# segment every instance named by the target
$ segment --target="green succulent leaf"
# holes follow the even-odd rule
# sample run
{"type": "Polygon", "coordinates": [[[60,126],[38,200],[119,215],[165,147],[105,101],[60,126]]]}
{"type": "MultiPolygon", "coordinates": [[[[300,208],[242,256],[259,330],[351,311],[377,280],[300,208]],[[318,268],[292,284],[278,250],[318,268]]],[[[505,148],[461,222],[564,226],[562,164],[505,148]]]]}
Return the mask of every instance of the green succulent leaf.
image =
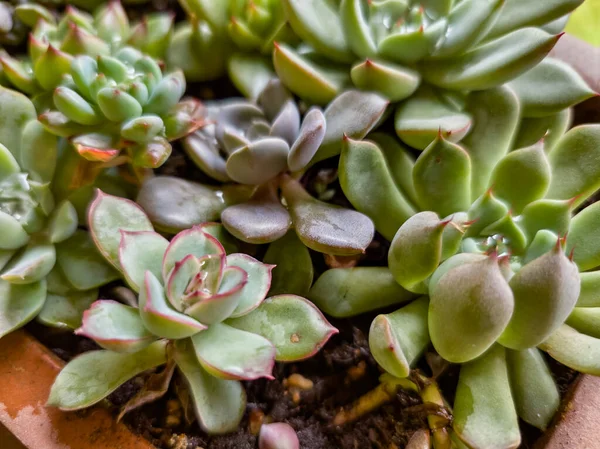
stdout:
{"type": "Polygon", "coordinates": [[[346,318],[390,306],[407,302],[415,298],[415,294],[404,289],[397,283],[389,269],[385,267],[356,267],[352,268],[336,268],[325,271],[317,280],[308,294],[308,298],[312,301],[326,314],[337,318],[346,318]]]}
{"type": "Polygon", "coordinates": [[[260,262],[252,257],[245,254],[237,253],[226,256],[226,263],[228,267],[238,267],[247,273],[247,282],[242,288],[239,294],[241,298],[237,306],[229,317],[234,318],[248,314],[259,306],[266,297],[271,285],[271,273],[274,267],[273,265],[268,265],[260,262]]]}
{"type": "MultiPolygon", "coordinates": [[[[515,305],[513,294],[500,269],[497,257],[493,255],[485,259],[462,264],[451,269],[444,274],[430,292],[429,321],[429,330],[434,347],[443,358],[454,363],[462,363],[470,361],[478,357],[488,350],[500,336],[510,321],[515,305]]],[[[452,257],[446,263],[451,264],[452,257]]]]}
{"type": "Polygon", "coordinates": [[[312,262],[308,248],[301,241],[293,229],[281,238],[270,244],[265,255],[263,260],[265,264],[269,264],[273,266],[271,284],[268,293],[271,297],[282,294],[292,294],[305,297],[308,293],[313,282],[314,271],[312,262]]]}
{"type": "Polygon", "coordinates": [[[45,52],[36,59],[33,70],[37,81],[44,90],[51,90],[55,88],[61,83],[64,76],[69,73],[73,57],[67,53],[59,50],[50,44],[45,52]]]}
{"type": "MultiPolygon", "coordinates": [[[[170,176],[158,176],[147,179],[142,186],[135,201],[146,211],[149,218],[158,229],[174,233],[200,223],[211,222],[218,220],[222,211],[226,206],[222,196],[218,190],[196,183],[170,176]]],[[[141,230],[152,230],[151,226],[149,229],[138,229],[141,230]]]]}
{"type": "Polygon", "coordinates": [[[418,158],[413,169],[413,180],[418,202],[422,210],[431,210],[442,216],[446,216],[456,212],[468,209],[471,202],[471,163],[469,155],[463,148],[444,139],[441,134],[432,142],[418,158]]]}
{"type": "Polygon", "coordinates": [[[508,208],[505,203],[497,199],[492,193],[491,189],[489,189],[473,203],[468,211],[468,218],[473,223],[466,229],[465,237],[477,236],[488,226],[501,220],[508,215],[508,208]]]}
{"type": "Polygon", "coordinates": [[[254,54],[235,53],[228,59],[228,69],[229,77],[240,92],[247,98],[256,98],[268,83],[268,82],[276,77],[275,73],[273,69],[271,61],[262,56],[258,56],[254,54]]]}
{"type": "Polygon", "coordinates": [[[553,358],[564,365],[576,371],[597,376],[600,375],[600,339],[595,338],[581,333],[566,324],[559,328],[543,343],[539,347],[553,358]]]}
{"type": "Polygon", "coordinates": [[[537,232],[544,229],[551,231],[560,236],[567,234],[571,221],[572,205],[572,201],[566,200],[555,200],[541,199],[532,202],[525,207],[521,213],[520,224],[525,231],[529,240],[533,239],[537,232]]]}
{"type": "Polygon", "coordinates": [[[509,282],[514,295],[514,315],[499,340],[500,343],[512,349],[524,349],[538,345],[548,338],[567,318],[575,306],[579,295],[580,283],[577,267],[564,255],[560,241],[557,241],[553,250],[525,265],[509,282]]]}
{"type": "Polygon", "coordinates": [[[280,295],[268,298],[257,308],[248,314],[239,318],[228,320],[225,324],[241,330],[260,335],[274,344],[276,349],[276,360],[288,362],[302,360],[313,355],[321,349],[331,336],[337,333],[337,329],[331,326],[320,312],[312,303],[301,297],[293,295],[280,295]]]}
{"type": "Polygon", "coordinates": [[[164,338],[173,339],[180,339],[189,337],[205,329],[207,327],[185,314],[179,312],[175,310],[167,303],[164,288],[158,279],[149,270],[145,275],[145,279],[143,284],[140,289],[139,300],[139,313],[144,326],[153,334],[164,338]]]}
{"type": "Polygon", "coordinates": [[[0,279],[0,338],[23,326],[33,319],[38,314],[42,308],[46,299],[46,280],[22,285],[10,283],[0,279]]]}
{"type": "MultiPolygon", "coordinates": [[[[13,174],[19,173],[21,169],[18,162],[13,155],[4,145],[0,144],[0,178],[3,179],[13,174]]],[[[29,123],[34,123],[33,121],[29,123]]]]}
{"type": "Polygon", "coordinates": [[[528,242],[527,237],[514,216],[510,212],[497,221],[491,224],[482,230],[481,235],[488,236],[500,235],[510,242],[510,248],[513,254],[518,255],[522,255],[526,250],[528,242]]]}
{"type": "Polygon", "coordinates": [[[357,141],[348,138],[344,140],[339,166],[339,172],[340,182],[343,192],[357,210],[363,213],[373,220],[376,229],[388,240],[392,240],[400,226],[416,212],[397,186],[393,177],[382,150],[374,143],[367,141],[357,141]]]}
{"type": "Polygon", "coordinates": [[[352,57],[344,32],[343,23],[333,3],[326,0],[312,0],[308,2],[301,0],[284,0],[283,4],[286,15],[293,29],[303,41],[308,43],[321,53],[336,61],[345,62],[351,61],[352,57]]]}
{"type": "Polygon", "coordinates": [[[48,229],[48,233],[51,243],[59,243],[71,237],[76,231],[78,224],[78,217],[74,206],[68,201],[64,201],[56,207],[49,218],[48,229]]]}
{"type": "Polygon", "coordinates": [[[192,405],[199,423],[203,430],[210,434],[221,434],[236,431],[246,408],[246,396],[242,384],[238,381],[220,379],[207,372],[199,362],[190,339],[175,342],[175,359],[178,368],[187,382],[192,399],[192,405]]]}
{"type": "Polygon", "coordinates": [[[546,430],[560,405],[560,397],[556,384],[548,366],[539,350],[535,348],[532,348],[520,351],[514,351],[508,350],[506,353],[511,384],[517,412],[520,418],[526,422],[542,430],[546,430]]]}
{"type": "Polygon", "coordinates": [[[501,346],[495,345],[483,356],[462,366],[459,379],[454,406],[454,422],[453,427],[460,439],[470,447],[485,447],[514,448],[520,444],[521,439],[517,415],[513,401],[509,381],[505,351],[501,346]]]}
{"type": "Polygon", "coordinates": [[[392,313],[377,316],[371,325],[369,333],[369,347],[377,363],[387,372],[398,378],[407,378],[413,366],[430,344],[427,318],[429,303],[429,298],[425,296],[392,313]]]}
{"type": "Polygon", "coordinates": [[[600,272],[597,271],[580,273],[581,284],[580,289],[580,295],[576,307],[600,307],[600,272]]]}
{"type": "Polygon", "coordinates": [[[313,108],[308,111],[303,120],[302,125],[299,131],[298,136],[293,143],[288,154],[288,167],[292,172],[301,170],[307,166],[317,152],[323,141],[326,134],[326,118],[319,108],[313,108]]]}
{"type": "Polygon", "coordinates": [[[152,231],[122,231],[119,252],[119,261],[128,284],[136,291],[140,291],[140,286],[144,282],[145,272],[149,271],[156,276],[161,276],[162,263],[165,252],[169,243],[166,239],[159,234],[152,231]]]}
{"type": "Polygon", "coordinates": [[[128,231],[153,231],[152,225],[149,219],[145,213],[137,204],[132,201],[106,194],[98,190],[95,198],[90,206],[88,214],[88,222],[93,240],[104,257],[119,270],[121,269],[118,258],[119,249],[121,238],[121,230],[128,231]]]}
{"type": "Polygon", "coordinates": [[[354,65],[351,71],[351,79],[355,86],[362,90],[378,92],[392,102],[397,102],[405,99],[409,97],[416,91],[420,84],[421,78],[418,72],[412,69],[391,63],[368,60],[354,65]]]}
{"type": "Polygon", "coordinates": [[[407,220],[400,228],[393,239],[388,255],[388,262],[390,270],[396,281],[404,288],[415,293],[426,293],[427,289],[423,282],[434,273],[441,260],[442,250],[442,236],[445,225],[434,212],[420,212],[407,220]]]}
{"type": "Polygon", "coordinates": [[[335,65],[320,63],[312,60],[298,53],[285,44],[276,44],[273,54],[273,64],[278,77],[291,90],[304,100],[316,104],[323,105],[333,100],[350,81],[348,72],[345,67],[341,68],[335,65]]]}
{"type": "Polygon", "coordinates": [[[288,205],[297,235],[304,244],[313,250],[334,255],[350,255],[363,253],[371,242],[375,231],[373,223],[368,217],[358,212],[316,200],[306,192],[299,182],[289,177],[285,177],[281,186],[283,195],[288,205]]]}
{"type": "Polygon", "coordinates": [[[352,139],[362,139],[375,127],[379,124],[388,106],[389,102],[378,94],[353,90],[348,90],[334,99],[324,111],[325,120],[327,125],[325,136],[320,147],[312,161],[314,163],[340,154],[345,136],[352,139]]]}
{"type": "Polygon", "coordinates": [[[600,338],[600,308],[592,307],[586,307],[580,308],[575,308],[566,321],[567,325],[582,333],[595,338],[600,338]]]}
{"type": "Polygon", "coordinates": [[[28,172],[33,179],[42,183],[51,182],[54,174],[57,161],[58,141],[57,137],[46,131],[42,124],[37,121],[32,121],[24,128],[21,143],[20,164],[22,170],[28,172]]]}
{"type": "Polygon", "coordinates": [[[244,146],[234,151],[227,160],[226,167],[227,173],[231,179],[239,183],[253,185],[261,184],[268,181],[286,169],[289,150],[289,144],[284,140],[277,137],[267,137],[262,139],[251,142],[244,146]],[[257,170],[256,167],[261,167],[261,170],[257,170]]]}
{"type": "Polygon", "coordinates": [[[0,237],[0,249],[5,250],[15,250],[21,248],[29,242],[30,237],[18,220],[6,212],[0,211],[0,226],[3,231],[0,237]]]}
{"type": "MultiPolygon", "coordinates": [[[[43,307],[36,318],[38,322],[50,327],[74,331],[82,325],[82,317],[84,313],[98,297],[98,289],[81,292],[71,292],[63,294],[48,293],[46,300],[43,307]]],[[[48,282],[48,289],[51,293],[52,289],[50,282],[48,282]]]]}
{"type": "Polygon", "coordinates": [[[518,215],[528,205],[532,202],[543,198],[551,182],[551,168],[543,148],[543,142],[533,146],[514,151],[504,157],[496,166],[492,174],[490,183],[496,196],[507,203],[514,214],[518,215]]]}
{"type": "MultiPolygon", "coordinates": [[[[466,111],[472,116],[473,125],[468,135],[463,139],[462,144],[471,159],[471,194],[474,199],[483,194],[488,186],[494,168],[501,159],[510,151],[512,142],[515,137],[520,117],[520,106],[517,97],[513,91],[504,85],[499,87],[470,93],[467,99],[466,111]]],[[[531,145],[538,142],[537,138],[531,145]]]]}
{"type": "Polygon", "coordinates": [[[62,410],[75,410],[86,408],[99,402],[128,380],[145,371],[166,363],[166,349],[167,341],[162,340],[155,342],[138,352],[131,354],[103,350],[87,352],[75,358],[62,369],[52,385],[47,405],[58,407],[62,410]]]}
{"type": "Polygon", "coordinates": [[[84,313],[81,327],[74,332],[78,335],[83,335],[93,340],[106,350],[125,353],[136,353],[151,344],[157,338],[146,329],[137,309],[111,300],[101,300],[93,303],[91,307],[84,313]]]}
{"type": "Polygon", "coordinates": [[[523,28],[487,43],[449,60],[425,62],[422,66],[422,74],[425,80],[432,84],[443,88],[457,90],[482,90],[498,86],[522,74],[538,64],[549,52],[554,46],[560,36],[551,35],[537,28],[523,28]]]}
{"type": "Polygon", "coordinates": [[[581,271],[587,271],[600,266],[600,216],[600,203],[594,203],[583,210],[572,219],[567,238],[567,253],[573,252],[573,259],[581,271]]]}
{"type": "Polygon", "coordinates": [[[271,374],[275,361],[275,348],[271,342],[261,336],[232,327],[222,323],[212,324],[208,329],[197,334],[191,338],[196,355],[203,368],[211,374],[220,378],[232,380],[254,380],[262,377],[273,378],[271,374]]]}
{"type": "Polygon", "coordinates": [[[430,88],[423,88],[410,98],[399,105],[395,114],[395,130],[400,139],[408,145],[417,149],[422,150],[429,146],[441,133],[446,139],[452,142],[459,142],[468,132],[472,124],[472,118],[467,114],[457,110],[442,99],[430,88]]]}
{"type": "Polygon", "coordinates": [[[57,259],[57,264],[61,269],[68,283],[78,290],[84,291],[99,287],[120,278],[120,273],[110,265],[98,250],[89,232],[81,230],[77,230],[70,238],[56,245],[57,259]]]}
{"type": "Polygon", "coordinates": [[[552,180],[546,197],[552,199],[571,199],[576,197],[574,205],[579,205],[600,187],[600,125],[583,125],[574,128],[567,132],[554,149],[549,157],[552,170],[552,180]]]}
{"type": "Polygon", "coordinates": [[[509,87],[515,91],[522,106],[522,113],[524,117],[542,117],[557,113],[565,109],[575,105],[597,94],[593,91],[573,68],[564,62],[548,57],[535,67],[509,83],[509,87]]]}
{"type": "Polygon", "coordinates": [[[16,254],[4,268],[0,277],[2,280],[17,284],[29,284],[43,280],[53,267],[56,261],[56,252],[55,247],[51,244],[31,241],[21,252],[16,254]]]}
{"type": "Polygon", "coordinates": [[[520,123],[518,132],[514,141],[513,148],[524,148],[533,145],[543,139],[545,151],[550,154],[557,144],[570,127],[572,119],[572,113],[571,109],[564,109],[558,113],[538,118],[522,118],[520,123]]]}
{"type": "Polygon", "coordinates": [[[30,121],[35,120],[37,115],[33,104],[27,97],[20,93],[0,86],[0,117],[3,117],[0,121],[0,143],[10,150],[16,160],[20,160],[21,148],[21,142],[24,130],[26,126],[30,121]]]}

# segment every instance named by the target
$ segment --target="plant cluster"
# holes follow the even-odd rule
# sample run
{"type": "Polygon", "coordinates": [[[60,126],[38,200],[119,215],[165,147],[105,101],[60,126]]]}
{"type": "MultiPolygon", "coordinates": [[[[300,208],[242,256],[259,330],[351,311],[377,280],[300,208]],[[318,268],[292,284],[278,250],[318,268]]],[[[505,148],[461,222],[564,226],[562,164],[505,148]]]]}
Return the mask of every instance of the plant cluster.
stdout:
{"type": "MultiPolygon", "coordinates": [[[[571,108],[595,94],[572,68],[548,56],[578,0],[179,0],[187,18],[175,25],[173,13],[154,13],[133,24],[119,1],[75,2],[92,14],[68,5],[61,14],[30,1],[0,3],[0,43],[12,46],[30,29],[26,55],[2,52],[0,86],[0,328],[0,338],[33,319],[90,338],[101,348],[76,357],[58,374],[47,403],[65,410],[78,410],[99,403],[131,378],[144,374],[145,386],[122,407],[120,416],[165,394],[176,377],[177,393],[186,396],[202,429],[210,435],[236,431],[247,407],[242,381],[273,378],[273,364],[311,358],[337,331],[322,314],[343,318],[394,306],[400,309],[374,318],[369,335],[370,352],[384,371],[379,386],[332,420],[341,426],[389,399],[399,387],[413,390],[439,414],[428,416],[429,428],[415,435],[410,444],[443,449],[511,448],[520,445],[519,418],[545,431],[559,406],[559,394],[545,355],[579,372],[600,375],[600,204],[593,201],[600,186],[600,124],[571,128],[571,108]],[[436,351],[441,365],[459,364],[458,387],[451,407],[436,384],[440,366],[428,378],[416,367],[428,351],[436,351]],[[187,81],[211,81],[226,75],[244,97],[205,101],[185,97],[187,81]],[[151,172],[169,159],[174,141],[208,180],[206,184],[151,172]],[[386,267],[355,266],[374,240],[390,242],[386,267]],[[349,262],[353,267],[328,269],[314,282],[313,260],[324,257],[330,265],[349,262]],[[337,175],[315,186],[311,177],[325,167],[337,175]]],[[[261,449],[299,449],[299,438],[287,423],[264,423],[257,443],[261,449]]]]}

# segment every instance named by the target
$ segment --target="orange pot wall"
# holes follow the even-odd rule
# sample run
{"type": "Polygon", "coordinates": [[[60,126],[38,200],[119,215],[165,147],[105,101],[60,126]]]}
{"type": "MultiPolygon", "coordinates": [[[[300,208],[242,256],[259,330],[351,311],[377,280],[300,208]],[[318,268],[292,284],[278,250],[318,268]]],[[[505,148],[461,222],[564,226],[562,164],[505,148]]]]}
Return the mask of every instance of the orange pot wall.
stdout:
{"type": "Polygon", "coordinates": [[[105,409],[97,407],[81,412],[64,413],[54,408],[46,408],[44,405],[55,377],[64,363],[26,332],[21,330],[0,339],[0,420],[28,449],[155,449],[146,440],[133,434],[122,424],[117,424],[111,414],[105,409]]]}

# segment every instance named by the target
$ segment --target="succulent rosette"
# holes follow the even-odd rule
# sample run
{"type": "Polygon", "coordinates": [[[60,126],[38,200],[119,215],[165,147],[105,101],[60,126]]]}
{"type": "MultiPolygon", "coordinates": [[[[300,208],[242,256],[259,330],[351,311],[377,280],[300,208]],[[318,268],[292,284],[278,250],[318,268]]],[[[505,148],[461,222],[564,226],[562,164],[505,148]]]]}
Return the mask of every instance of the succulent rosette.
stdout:
{"type": "Polygon", "coordinates": [[[68,5],[58,23],[51,11],[36,3],[25,3],[16,7],[15,15],[25,24],[32,29],[29,38],[27,56],[20,58],[3,55],[0,60],[5,76],[11,85],[30,96],[36,96],[51,91],[61,83],[64,76],[68,75],[73,57],[79,55],[87,55],[94,58],[101,55],[108,56],[126,45],[132,46],[153,57],[163,58],[172,33],[173,15],[164,13],[154,14],[143,18],[139,23],[131,25],[120,2],[115,0],[98,7],[93,15],[68,5]]]}
{"type": "MultiPolygon", "coordinates": [[[[597,311],[597,285],[600,249],[597,243],[599,203],[581,207],[600,187],[599,164],[600,126],[584,124],[567,132],[569,112],[560,106],[569,94],[569,88],[535,98],[526,96],[523,84],[512,85],[470,94],[479,121],[460,145],[447,140],[442,132],[415,160],[410,152],[392,136],[374,133],[362,141],[347,139],[340,158],[340,184],[354,207],[372,218],[378,231],[391,240],[387,268],[329,269],[315,284],[308,296],[325,312],[335,316],[348,316],[397,303],[409,303],[395,312],[376,317],[370,329],[370,347],[378,363],[395,377],[405,377],[430,345],[447,361],[463,364],[454,405],[454,431],[470,447],[517,447],[520,437],[517,417],[545,430],[559,406],[559,393],[541,351],[579,372],[599,374],[600,328],[597,311]],[[538,120],[520,117],[520,110],[557,111],[538,120]]],[[[571,73],[551,59],[529,73],[531,83],[550,68],[571,73]]]]}
{"type": "Polygon", "coordinates": [[[271,80],[255,102],[242,100],[226,101],[207,106],[207,121],[211,123],[183,140],[183,146],[190,158],[207,174],[215,180],[225,183],[235,182],[248,187],[251,195],[231,201],[226,198],[218,200],[213,189],[181,180],[176,182],[163,176],[149,179],[142,187],[137,200],[148,212],[154,222],[164,229],[182,229],[200,222],[186,221],[185,216],[197,220],[196,216],[173,207],[165,208],[156,198],[156,194],[178,200],[195,195],[204,197],[205,211],[211,210],[213,215],[202,214],[202,220],[221,220],[227,231],[244,242],[256,244],[271,243],[283,237],[293,228],[299,239],[310,249],[333,255],[350,255],[363,253],[372,240],[374,233],[372,220],[361,213],[324,202],[312,197],[299,182],[302,173],[319,154],[335,153],[341,146],[344,133],[355,138],[363,137],[376,126],[384,115],[388,102],[377,94],[349,90],[336,99],[323,111],[313,107],[303,117],[290,93],[276,80],[271,80]]]}
{"type": "Polygon", "coordinates": [[[203,122],[203,109],[200,103],[193,99],[180,101],[185,91],[185,79],[181,71],[163,74],[159,65],[153,58],[130,47],[124,47],[113,56],[100,55],[96,58],[86,55],[76,56],[69,65],[67,78],[55,89],[52,97],[53,108],[40,115],[39,120],[48,131],[59,136],[68,137],[79,154],[90,161],[109,162],[122,155],[133,166],[144,168],[155,168],[163,164],[172,151],[170,140],[177,139],[200,127],[203,122]]]}
{"type": "Polygon", "coordinates": [[[168,364],[160,375],[166,378],[162,390],[143,392],[124,407],[124,412],[165,393],[175,366],[187,382],[199,423],[208,433],[223,433],[236,429],[245,410],[245,394],[240,380],[270,378],[275,361],[296,361],[309,357],[319,350],[337,330],[328,323],[316,307],[304,298],[293,295],[282,295],[265,298],[270,288],[272,265],[265,264],[247,255],[237,253],[227,254],[222,244],[210,232],[211,224],[197,226],[179,233],[170,242],[154,231],[149,219],[136,203],[99,192],[89,211],[89,222],[92,235],[99,250],[123,275],[130,287],[139,293],[137,308],[108,300],[97,301],[85,312],[82,326],[76,332],[91,338],[105,349],[84,354],[70,362],[59,374],[51,391],[49,403],[67,410],[83,408],[100,401],[125,381],[146,370],[168,364]]]}
{"type": "Polygon", "coordinates": [[[78,218],[74,205],[68,201],[57,202],[50,187],[57,161],[57,139],[45,131],[37,121],[33,104],[22,94],[0,87],[0,115],[5,118],[0,125],[0,220],[3,231],[0,240],[0,338],[36,318],[48,326],[74,329],[80,325],[82,311],[97,298],[98,287],[114,279],[117,273],[104,263],[99,254],[94,250],[87,232],[78,229],[78,218]]]}

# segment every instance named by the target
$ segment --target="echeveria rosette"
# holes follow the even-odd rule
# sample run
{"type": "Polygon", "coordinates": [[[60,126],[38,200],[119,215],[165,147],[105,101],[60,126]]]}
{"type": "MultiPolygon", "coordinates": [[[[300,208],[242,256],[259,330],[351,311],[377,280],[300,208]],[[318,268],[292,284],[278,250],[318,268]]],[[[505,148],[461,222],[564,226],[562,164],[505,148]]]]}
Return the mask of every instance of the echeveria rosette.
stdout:
{"type": "MultiPolygon", "coordinates": [[[[247,243],[259,244],[270,243],[282,238],[293,228],[300,240],[311,249],[329,254],[348,255],[363,253],[375,234],[371,220],[359,212],[329,204],[312,197],[299,182],[302,173],[313,161],[317,151],[333,153],[341,147],[344,135],[356,138],[363,137],[376,126],[384,115],[388,102],[377,94],[355,91],[348,91],[336,99],[323,111],[313,107],[302,117],[294,99],[278,80],[271,80],[255,102],[233,100],[207,106],[207,122],[213,122],[183,140],[184,149],[194,162],[207,174],[216,180],[225,183],[236,182],[252,189],[249,197],[231,204],[215,200],[214,195],[208,186],[203,188],[185,181],[174,183],[156,177],[143,185],[138,200],[155,222],[167,222],[164,205],[147,192],[171,187],[168,195],[171,199],[188,197],[188,190],[205,190],[204,201],[220,206],[215,211],[225,227],[233,236],[247,243]],[[190,185],[190,189],[181,190],[181,183],[190,185]]],[[[179,225],[181,230],[199,222],[188,222],[179,225]]]]}
{"type": "MultiPolygon", "coordinates": [[[[97,301],[85,312],[82,327],[76,331],[95,340],[104,350],[87,353],[68,364],[59,374],[51,391],[49,403],[68,411],[89,406],[101,400],[130,378],[143,371],[166,363],[175,365],[188,384],[199,423],[208,433],[222,433],[235,430],[245,410],[245,395],[240,380],[270,378],[275,361],[295,361],[304,359],[316,353],[337,330],[330,325],[315,306],[300,296],[282,295],[265,298],[270,288],[272,267],[244,254],[235,253],[227,255],[222,244],[208,231],[212,224],[197,226],[179,233],[170,242],[154,231],[149,219],[136,203],[99,192],[89,211],[89,222],[92,235],[100,252],[121,272],[131,288],[139,293],[139,308],[108,300],[97,301]]],[[[147,402],[150,398],[136,398],[136,404],[147,402]]]]}
{"type": "Polygon", "coordinates": [[[559,111],[538,122],[540,126],[528,127],[531,119],[520,118],[519,112],[533,103],[520,100],[509,86],[472,93],[468,98],[477,112],[475,126],[460,144],[448,141],[442,133],[416,159],[393,137],[375,132],[362,141],[346,140],[340,159],[340,181],[342,189],[355,208],[372,218],[378,231],[392,242],[389,254],[389,268],[334,269],[324,273],[307,295],[324,311],[335,316],[348,316],[397,303],[410,302],[396,312],[376,317],[370,332],[370,348],[378,362],[393,375],[404,378],[430,344],[448,361],[464,364],[460,380],[471,387],[460,388],[454,406],[456,432],[472,447],[486,447],[491,435],[505,435],[507,447],[519,440],[517,416],[538,427],[545,429],[558,407],[558,394],[540,349],[562,363],[583,372],[596,374],[600,368],[587,349],[600,347],[597,316],[593,308],[598,306],[597,285],[600,250],[596,242],[598,206],[594,204],[577,213],[578,207],[600,187],[600,166],[592,161],[597,159],[600,137],[598,125],[579,126],[567,132],[569,111],[560,110],[560,94],[544,96],[545,107],[559,111]],[[496,405],[485,401],[492,390],[504,402],[502,416],[498,415],[496,405]]]}
{"type": "Polygon", "coordinates": [[[36,106],[43,108],[46,94],[59,85],[69,72],[73,57],[79,55],[87,55],[94,58],[100,55],[109,56],[124,46],[132,46],[155,58],[163,58],[171,36],[174,17],[170,14],[160,13],[144,17],[139,23],[131,24],[119,0],[113,0],[97,8],[93,16],[69,5],[58,21],[50,11],[36,3],[26,3],[16,7],[16,16],[32,30],[29,36],[27,57],[15,58],[5,54],[0,60],[5,76],[11,85],[30,96],[39,96],[36,106]]]}
{"type": "Polygon", "coordinates": [[[113,56],[100,55],[96,58],[86,55],[76,56],[69,64],[68,75],[55,90],[52,97],[53,107],[39,116],[39,120],[48,131],[62,137],[68,137],[79,154],[90,161],[105,162],[113,161],[121,155],[123,160],[138,168],[155,168],[163,164],[172,151],[170,142],[196,130],[203,122],[203,106],[195,99],[181,100],[187,86],[182,71],[163,74],[159,65],[153,58],[130,47],[124,47],[113,56]]]}
{"type": "Polygon", "coordinates": [[[104,263],[97,252],[85,244],[89,241],[88,233],[78,229],[78,218],[74,206],[68,201],[56,202],[49,186],[55,172],[58,140],[46,131],[37,121],[34,106],[24,95],[8,89],[0,88],[0,115],[4,118],[0,126],[0,219],[2,231],[0,246],[0,338],[37,317],[39,321],[54,327],[75,329],[79,325],[81,312],[97,297],[98,287],[113,279],[116,273],[104,263]]]}

